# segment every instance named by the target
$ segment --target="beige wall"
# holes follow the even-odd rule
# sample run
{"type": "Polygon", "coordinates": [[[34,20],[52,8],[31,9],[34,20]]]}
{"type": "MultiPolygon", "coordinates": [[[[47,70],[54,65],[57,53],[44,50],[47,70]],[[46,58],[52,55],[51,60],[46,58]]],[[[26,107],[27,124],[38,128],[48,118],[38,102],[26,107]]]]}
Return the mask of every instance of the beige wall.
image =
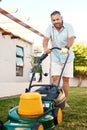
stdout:
{"type": "Polygon", "coordinates": [[[0,34],[0,82],[9,82],[24,81],[28,81],[30,66],[30,60],[29,55],[31,54],[32,50],[32,44],[25,41],[21,39],[11,39],[11,36],[9,35],[4,35],[3,37],[1,31],[0,34]],[[23,77],[16,77],[16,45],[18,45],[24,48],[24,68],[23,77]]]}
{"type": "Polygon", "coordinates": [[[44,76],[44,74],[42,74],[42,82],[46,84],[49,84],[50,82],[50,55],[48,55],[48,56],[44,61],[43,59],[42,65],[42,69],[43,73],[48,73],[48,76],[44,76]]]}

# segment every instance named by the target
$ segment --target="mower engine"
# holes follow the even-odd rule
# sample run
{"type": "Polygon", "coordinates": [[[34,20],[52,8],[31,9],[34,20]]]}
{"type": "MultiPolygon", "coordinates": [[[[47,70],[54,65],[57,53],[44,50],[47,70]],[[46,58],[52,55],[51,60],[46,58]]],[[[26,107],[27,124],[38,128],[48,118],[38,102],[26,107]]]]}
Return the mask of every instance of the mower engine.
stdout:
{"type": "Polygon", "coordinates": [[[42,101],[51,101],[53,104],[53,106],[58,107],[60,107],[62,110],[65,106],[65,101],[66,99],[65,94],[62,88],[58,89],[58,87],[56,86],[51,85],[47,86],[42,86],[38,89],[35,91],[41,94],[42,96],[42,101]]]}

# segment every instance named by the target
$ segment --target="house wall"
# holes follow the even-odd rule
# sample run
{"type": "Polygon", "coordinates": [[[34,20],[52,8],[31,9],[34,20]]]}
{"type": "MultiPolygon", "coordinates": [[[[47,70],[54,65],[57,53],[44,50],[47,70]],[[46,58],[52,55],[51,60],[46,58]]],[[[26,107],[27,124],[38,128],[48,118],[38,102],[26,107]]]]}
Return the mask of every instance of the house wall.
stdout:
{"type": "Polygon", "coordinates": [[[28,42],[21,39],[22,38],[16,39],[18,38],[13,39],[12,40],[10,35],[2,35],[2,32],[0,32],[0,82],[14,82],[18,81],[16,82],[23,81],[21,82],[28,81],[29,79],[30,63],[30,59],[29,57],[32,51],[32,44],[28,42]],[[20,77],[16,76],[16,45],[17,45],[24,48],[24,66],[23,77],[20,77]]]}
{"type": "Polygon", "coordinates": [[[51,80],[50,82],[50,55],[47,56],[49,57],[45,57],[47,58],[43,60],[42,65],[42,69],[43,73],[42,74],[42,83],[46,84],[50,84],[51,80]],[[48,75],[49,76],[44,76],[44,73],[47,73],[48,75]]]}

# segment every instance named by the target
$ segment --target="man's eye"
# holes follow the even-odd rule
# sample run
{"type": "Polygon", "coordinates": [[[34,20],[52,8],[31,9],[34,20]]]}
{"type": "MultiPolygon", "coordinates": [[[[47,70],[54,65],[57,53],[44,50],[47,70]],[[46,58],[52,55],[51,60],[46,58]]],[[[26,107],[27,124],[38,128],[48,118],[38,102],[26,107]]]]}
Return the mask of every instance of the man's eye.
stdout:
{"type": "Polygon", "coordinates": [[[58,19],[52,21],[55,21],[53,22],[60,20],[58,19]]]}

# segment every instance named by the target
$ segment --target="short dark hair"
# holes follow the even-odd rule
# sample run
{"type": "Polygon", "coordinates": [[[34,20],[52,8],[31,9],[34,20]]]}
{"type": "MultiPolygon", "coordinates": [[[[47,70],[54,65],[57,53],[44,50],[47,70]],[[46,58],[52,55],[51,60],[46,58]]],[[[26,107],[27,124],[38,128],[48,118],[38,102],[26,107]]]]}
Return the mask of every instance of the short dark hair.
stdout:
{"type": "Polygon", "coordinates": [[[53,17],[51,16],[57,14],[61,15],[62,14],[58,11],[53,11],[50,16],[53,17]]]}

